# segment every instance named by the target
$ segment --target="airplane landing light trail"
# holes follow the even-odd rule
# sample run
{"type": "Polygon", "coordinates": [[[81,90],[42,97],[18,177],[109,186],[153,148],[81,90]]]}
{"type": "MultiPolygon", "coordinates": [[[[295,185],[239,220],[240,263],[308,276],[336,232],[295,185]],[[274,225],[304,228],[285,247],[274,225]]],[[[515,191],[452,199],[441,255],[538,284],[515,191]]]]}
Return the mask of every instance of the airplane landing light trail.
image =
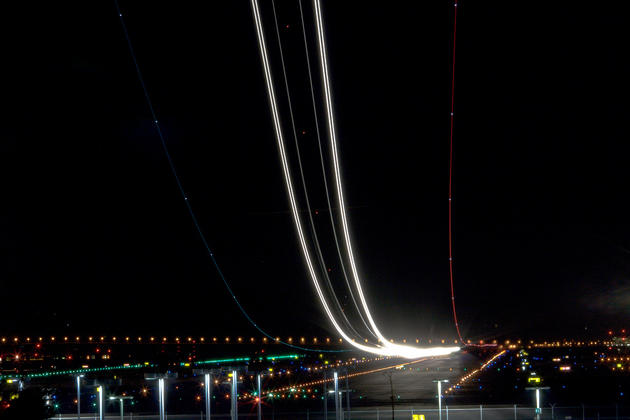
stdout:
{"type": "Polygon", "coordinates": [[[363,308],[371,325],[380,342],[376,345],[369,345],[361,344],[351,338],[341,326],[333,313],[325,296],[308,246],[300,213],[298,209],[296,194],[291,176],[280,116],[273,81],[259,7],[257,0],[251,0],[251,5],[257,32],[258,44],[261,56],[264,74],[275,134],[294,223],[308,272],[324,311],[338,333],[354,347],[365,352],[387,356],[398,356],[411,359],[449,354],[459,350],[459,347],[447,347],[421,348],[391,343],[380,333],[369,311],[366,300],[363,294],[353,255],[349,236],[342,190],[336,146],[336,142],[330,95],[330,86],[326,61],[325,44],[323,38],[322,22],[319,1],[314,0],[319,50],[325,89],[326,109],[328,116],[328,125],[330,134],[335,172],[336,189],[342,217],[343,236],[352,269],[354,280],[363,308]]]}

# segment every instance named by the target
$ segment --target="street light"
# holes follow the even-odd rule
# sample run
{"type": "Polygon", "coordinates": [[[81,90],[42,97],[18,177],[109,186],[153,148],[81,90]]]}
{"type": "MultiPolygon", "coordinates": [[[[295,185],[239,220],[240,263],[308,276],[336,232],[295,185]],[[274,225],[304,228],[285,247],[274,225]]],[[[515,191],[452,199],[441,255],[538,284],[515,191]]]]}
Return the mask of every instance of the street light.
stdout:
{"type": "Polygon", "coordinates": [[[447,383],[450,381],[447,379],[437,379],[439,380],[434,380],[431,382],[437,383],[438,395],[438,404],[439,420],[443,419],[442,418],[442,401],[441,403],[442,393],[441,388],[442,388],[441,384],[443,383],[447,383]]]}
{"type": "Polygon", "coordinates": [[[237,390],[238,384],[238,372],[236,369],[232,369],[232,374],[231,405],[231,412],[232,420],[238,420],[238,400],[237,402],[238,396],[237,390]]]}
{"type": "Polygon", "coordinates": [[[150,380],[158,380],[158,392],[159,414],[159,420],[166,420],[165,399],[165,379],[170,378],[177,378],[177,373],[168,372],[166,373],[145,373],[145,379],[150,380]]]}
{"type": "Polygon", "coordinates": [[[334,381],[335,405],[335,410],[336,414],[335,416],[336,420],[341,420],[340,405],[339,391],[338,382],[338,373],[339,372],[335,371],[333,373],[334,377],[334,381]]]}
{"type": "Polygon", "coordinates": [[[76,377],[77,397],[77,420],[81,420],[81,399],[80,386],[81,378],[85,375],[79,375],[76,377]]]}
{"type": "Polygon", "coordinates": [[[536,405],[536,419],[540,419],[542,413],[540,405],[540,390],[547,390],[551,388],[547,387],[527,387],[524,389],[528,390],[532,390],[535,391],[536,405]]]}
{"type": "Polygon", "coordinates": [[[257,375],[257,398],[258,396],[257,403],[257,420],[261,420],[262,415],[261,408],[262,393],[261,384],[261,375],[259,372],[257,375]]]}
{"type": "Polygon", "coordinates": [[[165,411],[165,396],[164,398],[165,390],[165,383],[164,378],[159,378],[158,380],[159,398],[159,406],[160,420],[166,420],[165,411]]]}
{"type": "Polygon", "coordinates": [[[120,406],[120,420],[124,420],[124,400],[131,400],[134,398],[131,396],[111,396],[110,395],[109,400],[119,400],[120,406]]]}
{"type": "Polygon", "coordinates": [[[204,384],[205,402],[206,420],[210,420],[211,418],[211,380],[210,373],[205,373],[204,376],[204,384]]]}
{"type": "Polygon", "coordinates": [[[104,420],[104,387],[102,386],[98,386],[97,389],[98,395],[99,415],[99,420],[104,420]]]}

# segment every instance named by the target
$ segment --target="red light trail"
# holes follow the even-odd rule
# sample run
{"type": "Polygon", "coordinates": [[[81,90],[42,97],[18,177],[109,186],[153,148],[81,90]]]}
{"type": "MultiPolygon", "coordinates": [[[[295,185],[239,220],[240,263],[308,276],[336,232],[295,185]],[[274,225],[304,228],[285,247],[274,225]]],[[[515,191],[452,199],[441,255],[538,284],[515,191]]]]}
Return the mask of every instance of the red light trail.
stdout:
{"type": "Polygon", "coordinates": [[[449,242],[449,270],[451,297],[454,322],[460,342],[464,343],[460,330],[458,322],[455,302],[454,287],[453,262],[452,205],[453,163],[453,142],[454,120],[454,106],[455,84],[455,69],[456,47],[457,6],[457,2],[454,2],[454,9],[453,39],[452,66],[451,101],[450,124],[449,159],[449,177],[448,200],[448,220],[449,242]]]}

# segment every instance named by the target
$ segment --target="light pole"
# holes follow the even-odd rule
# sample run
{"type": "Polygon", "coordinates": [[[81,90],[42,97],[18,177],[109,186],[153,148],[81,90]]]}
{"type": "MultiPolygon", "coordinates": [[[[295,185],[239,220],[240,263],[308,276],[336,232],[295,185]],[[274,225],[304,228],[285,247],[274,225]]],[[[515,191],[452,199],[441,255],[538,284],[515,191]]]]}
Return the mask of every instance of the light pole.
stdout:
{"type": "Polygon", "coordinates": [[[98,396],[99,414],[99,420],[104,420],[104,388],[102,385],[97,387],[98,396]]]}
{"type": "Polygon", "coordinates": [[[346,370],[346,375],[345,379],[346,385],[346,409],[348,413],[348,419],[350,420],[351,418],[350,398],[349,377],[349,371],[347,367],[346,370]]]}
{"type": "Polygon", "coordinates": [[[122,395],[124,396],[111,396],[110,395],[109,400],[119,400],[120,416],[120,420],[124,420],[124,400],[130,400],[134,398],[131,396],[126,396],[122,395]]]}
{"type": "Polygon", "coordinates": [[[328,401],[327,396],[328,392],[327,389],[327,376],[325,370],[323,373],[323,390],[324,410],[324,420],[328,420],[328,401]]]}
{"type": "Polygon", "coordinates": [[[169,372],[165,373],[157,373],[154,372],[150,373],[145,373],[145,380],[158,380],[158,393],[159,415],[159,420],[166,420],[166,412],[165,408],[166,404],[165,395],[165,378],[177,378],[177,374],[169,372]]]}
{"type": "Polygon", "coordinates": [[[210,375],[211,374],[208,373],[204,374],[205,407],[206,420],[210,420],[211,418],[211,380],[210,375]]]}
{"type": "Polygon", "coordinates": [[[81,376],[83,375],[80,375],[76,377],[77,398],[77,420],[81,420],[81,399],[80,386],[81,376]]]}
{"type": "Polygon", "coordinates": [[[341,420],[340,415],[340,409],[339,411],[340,403],[339,393],[338,382],[338,372],[334,370],[334,383],[335,403],[335,409],[336,417],[335,415],[336,420],[341,420]]]}
{"type": "Polygon", "coordinates": [[[540,405],[540,390],[546,390],[551,389],[548,387],[528,387],[524,388],[527,390],[531,390],[535,391],[536,405],[536,409],[535,414],[536,412],[536,419],[540,419],[542,413],[540,405]]]}
{"type": "Polygon", "coordinates": [[[165,392],[165,383],[164,378],[159,378],[158,380],[159,396],[159,419],[162,420],[166,420],[165,409],[165,400],[164,396],[165,392]]]}
{"type": "Polygon", "coordinates": [[[257,406],[257,420],[261,420],[262,416],[261,405],[262,394],[261,383],[261,375],[259,372],[257,375],[257,391],[258,395],[257,406]]]}
{"type": "Polygon", "coordinates": [[[231,413],[232,420],[238,420],[238,405],[237,400],[238,396],[237,391],[238,377],[238,373],[236,369],[232,370],[232,399],[231,403],[232,408],[231,413]]]}
{"type": "Polygon", "coordinates": [[[442,388],[441,384],[443,383],[447,383],[450,381],[447,379],[439,379],[437,380],[433,380],[434,383],[437,383],[438,397],[437,395],[438,401],[438,406],[439,420],[443,419],[442,418],[442,404],[441,400],[442,396],[442,388]]]}

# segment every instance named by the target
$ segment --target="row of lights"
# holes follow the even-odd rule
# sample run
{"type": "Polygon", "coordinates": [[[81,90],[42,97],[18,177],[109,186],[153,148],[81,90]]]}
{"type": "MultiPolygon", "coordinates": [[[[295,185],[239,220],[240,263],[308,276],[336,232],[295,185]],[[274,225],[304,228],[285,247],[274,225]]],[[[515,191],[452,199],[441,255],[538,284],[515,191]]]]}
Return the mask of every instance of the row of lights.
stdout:
{"type": "Polygon", "coordinates": [[[491,358],[484,363],[481,367],[469,373],[461,378],[453,385],[443,392],[447,394],[469,380],[476,375],[487,368],[489,366],[496,360],[502,356],[507,353],[507,350],[503,350],[496,354],[491,358]]]}
{"type": "MultiPolygon", "coordinates": [[[[190,343],[223,342],[229,343],[234,341],[238,343],[243,343],[247,342],[254,343],[258,341],[265,343],[271,342],[280,342],[282,338],[276,337],[272,340],[266,337],[258,339],[251,337],[248,339],[241,337],[234,338],[228,337],[221,339],[216,337],[208,338],[204,337],[194,338],[189,336],[185,338],[175,337],[172,341],[167,337],[161,337],[162,342],[186,342],[190,343]]],[[[21,343],[42,342],[46,341],[53,342],[66,342],[70,341],[81,342],[83,338],[79,336],[73,337],[66,336],[62,337],[51,336],[47,337],[40,336],[35,338],[27,337],[23,338],[17,337],[10,338],[4,337],[0,337],[0,342],[4,344],[9,343],[21,343]]],[[[90,336],[86,338],[88,342],[99,341],[103,342],[107,341],[116,342],[160,342],[160,337],[141,337],[143,336],[133,337],[128,336],[122,337],[90,336]]],[[[304,337],[300,337],[299,342],[304,344],[308,341],[314,344],[323,343],[329,344],[336,341],[330,338],[320,339],[314,336],[311,341],[304,337]]],[[[299,340],[289,336],[285,341],[292,343],[299,340]]],[[[439,342],[445,344],[450,341],[442,338],[439,342]]],[[[430,339],[426,341],[431,345],[434,340],[430,339]]],[[[406,344],[408,340],[403,338],[402,343],[406,344]]],[[[420,343],[421,339],[415,339],[415,343],[420,343]]],[[[339,337],[338,342],[342,343],[343,339],[339,337]]],[[[393,338],[388,341],[394,343],[393,338]]],[[[458,344],[457,339],[452,342],[458,344]]],[[[470,345],[470,340],[467,341],[470,345]]]]}
{"type": "MultiPolygon", "coordinates": [[[[621,357],[608,357],[607,356],[606,361],[616,361],[630,361],[630,357],[625,357],[627,358],[621,357]]],[[[603,360],[603,357],[602,358],[603,360]]]]}
{"type": "MultiPolygon", "coordinates": [[[[23,375],[26,378],[33,378],[68,375],[75,375],[98,372],[118,370],[138,369],[152,366],[148,361],[143,364],[132,364],[126,363],[122,365],[105,367],[91,368],[87,367],[87,366],[80,369],[62,370],[58,370],[36,373],[30,373],[23,375]]],[[[16,377],[14,375],[0,375],[0,380],[16,377]]]]}
{"type": "Polygon", "coordinates": [[[626,364],[622,362],[630,362],[630,357],[606,357],[605,355],[601,355],[599,359],[603,362],[611,362],[611,370],[615,371],[617,370],[624,371],[626,367],[626,364]]]}
{"type": "MultiPolygon", "coordinates": [[[[528,347],[542,348],[563,347],[598,346],[615,346],[620,344],[614,341],[601,340],[589,341],[567,341],[559,342],[561,341],[537,343],[531,340],[528,347]]],[[[625,341],[625,337],[622,337],[622,340],[625,341]]]]}
{"type": "MultiPolygon", "coordinates": [[[[428,359],[424,358],[413,361],[384,367],[365,371],[358,372],[346,375],[339,375],[338,380],[345,379],[346,377],[350,378],[374,373],[378,372],[397,368],[399,369],[405,366],[425,361],[428,359]]],[[[320,385],[325,383],[332,382],[335,378],[328,378],[326,379],[322,379],[283,387],[268,391],[267,394],[271,393],[284,392],[289,391],[292,389],[307,388],[313,386],[320,385]]]]}
{"type": "MultiPolygon", "coordinates": [[[[169,343],[174,342],[178,344],[182,343],[189,343],[193,344],[210,342],[215,343],[223,342],[228,343],[252,343],[261,342],[265,344],[272,342],[279,343],[282,339],[278,337],[272,340],[266,337],[258,339],[251,337],[248,339],[241,337],[232,338],[228,337],[220,338],[216,337],[208,338],[204,337],[194,338],[190,336],[185,338],[175,337],[172,340],[167,337],[145,337],[139,336],[135,337],[125,336],[126,337],[87,336],[87,342],[123,342],[127,343],[131,342],[138,343],[146,342],[153,343],[158,342],[169,343]]],[[[570,340],[546,342],[539,343],[531,339],[528,347],[542,348],[559,347],[588,346],[599,346],[603,345],[607,346],[618,345],[618,342],[612,341],[578,341],[570,340]]],[[[59,338],[55,336],[45,337],[40,336],[36,338],[27,337],[23,338],[15,337],[11,338],[3,337],[0,338],[0,343],[4,344],[9,343],[21,343],[42,342],[47,341],[53,343],[62,341],[67,342],[71,341],[78,342],[82,342],[82,337],[79,336],[73,337],[64,336],[59,338]]],[[[479,345],[483,346],[496,345],[505,346],[513,349],[522,344],[521,340],[512,341],[506,339],[502,345],[495,340],[487,343],[483,340],[476,342],[467,339],[467,344],[473,346],[479,345]]],[[[330,344],[336,340],[330,338],[320,339],[313,337],[311,341],[304,337],[296,338],[288,337],[285,342],[292,343],[299,340],[302,345],[308,342],[315,344],[323,343],[330,344]]],[[[448,344],[450,340],[442,339],[440,340],[435,340],[435,343],[448,344]]],[[[434,339],[429,339],[426,341],[429,345],[434,343],[434,339]]],[[[416,338],[414,343],[419,344],[421,340],[416,338]]],[[[338,342],[343,344],[343,339],[339,337],[338,342]]],[[[402,339],[403,344],[407,343],[408,339],[402,339]]],[[[458,344],[458,340],[453,340],[453,344],[458,344]]],[[[396,341],[390,339],[391,344],[396,341]]]]}

